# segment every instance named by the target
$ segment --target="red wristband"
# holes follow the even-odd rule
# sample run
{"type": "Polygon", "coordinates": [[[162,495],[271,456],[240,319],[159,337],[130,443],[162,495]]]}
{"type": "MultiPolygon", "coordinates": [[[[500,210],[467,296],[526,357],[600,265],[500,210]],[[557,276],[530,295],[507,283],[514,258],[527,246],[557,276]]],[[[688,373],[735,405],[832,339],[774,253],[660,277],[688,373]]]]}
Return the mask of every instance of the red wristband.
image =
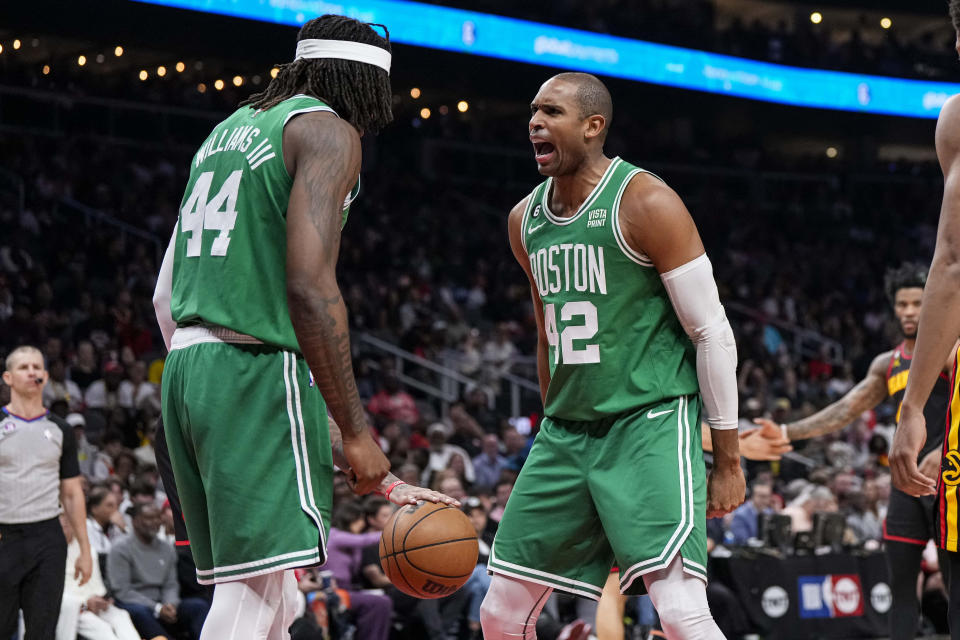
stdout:
{"type": "Polygon", "coordinates": [[[401,480],[397,480],[390,485],[383,493],[384,497],[389,500],[392,490],[398,486],[406,483],[401,480]]]}

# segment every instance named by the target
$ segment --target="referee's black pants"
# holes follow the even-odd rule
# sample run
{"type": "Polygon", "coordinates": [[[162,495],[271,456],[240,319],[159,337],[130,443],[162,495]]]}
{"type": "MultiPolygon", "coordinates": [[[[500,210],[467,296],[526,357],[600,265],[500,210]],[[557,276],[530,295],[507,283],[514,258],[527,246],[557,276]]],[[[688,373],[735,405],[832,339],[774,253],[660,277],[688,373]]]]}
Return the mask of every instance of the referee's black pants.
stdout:
{"type": "Polygon", "coordinates": [[[16,633],[18,624],[18,611],[23,610],[25,626],[24,640],[54,640],[65,581],[67,547],[62,528],[57,517],[50,520],[35,523],[8,525],[0,524],[0,639],[7,640],[16,633]]]}

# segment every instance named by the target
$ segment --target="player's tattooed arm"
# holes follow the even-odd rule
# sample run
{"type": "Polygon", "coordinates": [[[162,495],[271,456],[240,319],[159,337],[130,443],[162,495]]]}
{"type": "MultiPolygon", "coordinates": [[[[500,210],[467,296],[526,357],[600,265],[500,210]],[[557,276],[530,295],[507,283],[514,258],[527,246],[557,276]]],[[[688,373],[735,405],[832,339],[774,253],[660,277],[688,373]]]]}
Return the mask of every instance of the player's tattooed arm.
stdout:
{"type": "Polygon", "coordinates": [[[872,362],[865,377],[845,395],[835,402],[807,418],[786,425],[786,437],[792,441],[819,436],[842,429],[856,419],[860,414],[877,406],[888,396],[886,374],[892,353],[888,351],[877,356],[872,362]]]}
{"type": "Polygon", "coordinates": [[[508,229],[510,245],[516,259],[524,271],[530,283],[531,295],[538,332],[537,353],[537,369],[542,401],[545,403],[547,389],[550,381],[549,354],[548,343],[545,332],[543,306],[531,269],[528,256],[524,247],[522,223],[524,212],[528,202],[529,195],[511,209],[508,219],[508,229]]]}
{"type": "Polygon", "coordinates": [[[287,296],[291,319],[301,348],[315,376],[318,387],[348,439],[365,430],[366,420],[354,381],[346,310],[334,272],[339,250],[343,201],[359,174],[361,156],[359,135],[352,126],[326,112],[302,114],[287,125],[284,134],[285,159],[294,177],[288,208],[287,241],[287,296]]]}
{"type": "Polygon", "coordinates": [[[327,112],[301,114],[286,126],[283,137],[285,165],[293,178],[287,212],[287,299],[291,321],[301,350],[314,374],[316,383],[340,429],[343,452],[354,475],[353,489],[360,495],[375,490],[389,470],[389,462],[371,437],[354,378],[347,314],[335,273],[339,250],[343,203],[359,175],[361,156],[360,135],[350,124],[327,112]]]}

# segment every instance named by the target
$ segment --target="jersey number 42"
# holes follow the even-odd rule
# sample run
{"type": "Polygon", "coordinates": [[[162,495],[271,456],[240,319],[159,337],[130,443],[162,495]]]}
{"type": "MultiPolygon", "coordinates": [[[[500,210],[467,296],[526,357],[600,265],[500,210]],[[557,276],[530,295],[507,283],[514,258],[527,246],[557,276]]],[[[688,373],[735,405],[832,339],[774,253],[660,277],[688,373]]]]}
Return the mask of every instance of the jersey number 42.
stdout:
{"type": "Polygon", "coordinates": [[[592,364],[601,362],[599,344],[588,344],[580,349],[574,347],[574,340],[587,340],[594,337],[598,330],[598,318],[596,306],[588,301],[571,301],[563,304],[560,310],[560,321],[565,324],[564,328],[558,332],[555,304],[551,303],[544,305],[544,326],[549,345],[554,348],[554,364],[592,364]],[[582,324],[565,325],[575,317],[583,317],[582,324]]]}

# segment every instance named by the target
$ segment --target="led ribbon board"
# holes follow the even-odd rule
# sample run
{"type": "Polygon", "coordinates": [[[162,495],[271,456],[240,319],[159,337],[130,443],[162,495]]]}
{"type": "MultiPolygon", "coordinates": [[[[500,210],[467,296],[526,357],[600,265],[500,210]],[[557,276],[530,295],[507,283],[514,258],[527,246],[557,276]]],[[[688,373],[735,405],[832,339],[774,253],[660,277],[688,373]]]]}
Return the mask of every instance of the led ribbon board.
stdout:
{"type": "Polygon", "coordinates": [[[798,106],[935,119],[947,97],[960,92],[960,84],[905,79],[791,67],[481,13],[399,0],[363,0],[343,4],[314,0],[132,0],[147,3],[296,26],[318,15],[332,13],[388,25],[393,41],[404,44],[510,60],[713,93],[798,106]]]}

